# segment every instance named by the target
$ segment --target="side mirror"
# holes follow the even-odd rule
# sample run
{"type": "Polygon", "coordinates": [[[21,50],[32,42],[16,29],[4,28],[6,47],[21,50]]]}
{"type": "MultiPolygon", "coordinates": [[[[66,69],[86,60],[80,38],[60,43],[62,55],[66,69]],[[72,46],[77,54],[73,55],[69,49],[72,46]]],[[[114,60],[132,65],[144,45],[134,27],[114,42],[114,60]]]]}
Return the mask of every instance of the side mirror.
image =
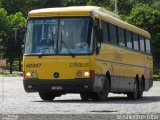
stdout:
{"type": "Polygon", "coordinates": [[[96,45],[96,54],[97,56],[100,52],[101,47],[101,43],[99,41],[96,45]]]}
{"type": "Polygon", "coordinates": [[[100,43],[104,42],[103,41],[103,33],[102,29],[99,29],[98,27],[97,32],[97,38],[100,43]]]}
{"type": "Polygon", "coordinates": [[[95,27],[96,38],[101,44],[103,41],[103,33],[102,29],[101,29],[97,27],[95,27]]]}
{"type": "Polygon", "coordinates": [[[20,39],[20,29],[16,28],[18,29],[15,29],[15,42],[18,43],[19,43],[20,39]]]}
{"type": "Polygon", "coordinates": [[[103,43],[103,33],[102,29],[100,29],[96,27],[95,29],[97,42],[96,43],[96,54],[98,55],[100,53],[101,45],[102,41],[103,43]]]}

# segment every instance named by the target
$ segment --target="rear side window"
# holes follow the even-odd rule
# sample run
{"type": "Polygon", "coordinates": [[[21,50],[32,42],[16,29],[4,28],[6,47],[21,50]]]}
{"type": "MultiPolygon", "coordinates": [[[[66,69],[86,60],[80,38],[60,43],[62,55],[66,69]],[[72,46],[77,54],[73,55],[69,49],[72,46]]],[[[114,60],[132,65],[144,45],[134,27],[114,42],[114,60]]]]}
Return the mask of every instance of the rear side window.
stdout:
{"type": "Polygon", "coordinates": [[[103,35],[103,41],[106,42],[110,42],[109,37],[109,32],[108,27],[109,29],[108,25],[110,25],[106,22],[102,21],[102,25],[103,35]]]}
{"type": "Polygon", "coordinates": [[[133,45],[132,40],[132,33],[130,31],[126,30],[126,38],[127,46],[128,48],[132,48],[133,45]]]}
{"type": "Polygon", "coordinates": [[[146,38],[145,40],[146,46],[146,51],[147,53],[151,53],[151,51],[150,40],[146,38]]]}
{"type": "Polygon", "coordinates": [[[118,27],[118,32],[119,44],[121,46],[125,46],[125,33],[123,32],[125,32],[123,28],[118,27]]]}
{"type": "Polygon", "coordinates": [[[140,36],[139,35],[140,46],[140,50],[144,52],[145,50],[145,46],[144,37],[140,36]]]}
{"type": "Polygon", "coordinates": [[[138,35],[134,33],[133,32],[133,37],[134,49],[139,50],[139,44],[138,35]]]}
{"type": "Polygon", "coordinates": [[[117,44],[117,35],[116,26],[112,24],[109,24],[109,28],[110,32],[109,30],[111,43],[116,44],[117,44]]]}

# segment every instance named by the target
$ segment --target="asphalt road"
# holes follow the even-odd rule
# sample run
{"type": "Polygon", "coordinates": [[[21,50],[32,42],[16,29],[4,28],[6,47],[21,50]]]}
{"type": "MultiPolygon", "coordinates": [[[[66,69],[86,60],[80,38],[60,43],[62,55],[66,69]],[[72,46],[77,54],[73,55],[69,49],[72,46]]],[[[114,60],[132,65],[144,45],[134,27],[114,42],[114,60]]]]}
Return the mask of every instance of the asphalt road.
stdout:
{"type": "Polygon", "coordinates": [[[29,119],[40,119],[44,120],[44,119],[48,120],[53,118],[59,120],[59,119],[66,120],[70,120],[74,119],[79,120],[79,119],[84,120],[88,120],[92,119],[96,120],[103,119],[123,119],[132,118],[136,117],[135,115],[145,115],[143,116],[137,116],[137,117],[150,118],[154,117],[155,120],[159,120],[160,118],[160,81],[154,81],[154,85],[153,86],[148,92],[144,92],[144,97],[138,100],[132,101],[134,100],[128,100],[126,96],[127,95],[119,94],[109,94],[109,99],[106,101],[101,102],[89,101],[81,101],[80,96],[77,94],[70,94],[64,95],[60,97],[55,98],[55,100],[51,102],[45,102],[41,100],[38,94],[39,93],[27,93],[24,91],[22,78],[20,77],[4,77],[0,76],[0,106],[1,104],[0,111],[0,117],[4,120],[11,118],[11,120],[24,119],[28,120],[29,119]],[[133,115],[135,116],[127,116],[129,115],[133,115]],[[149,115],[151,116],[146,116],[149,115]]]}

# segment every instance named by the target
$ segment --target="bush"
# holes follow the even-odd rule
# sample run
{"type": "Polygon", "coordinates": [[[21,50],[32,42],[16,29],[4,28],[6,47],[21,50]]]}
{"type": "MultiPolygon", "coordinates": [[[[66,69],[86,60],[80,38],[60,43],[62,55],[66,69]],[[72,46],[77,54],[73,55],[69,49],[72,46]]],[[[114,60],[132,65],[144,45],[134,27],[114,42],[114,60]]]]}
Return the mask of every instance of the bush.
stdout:
{"type": "Polygon", "coordinates": [[[154,69],[153,72],[153,78],[156,80],[160,80],[160,69],[154,69]]]}

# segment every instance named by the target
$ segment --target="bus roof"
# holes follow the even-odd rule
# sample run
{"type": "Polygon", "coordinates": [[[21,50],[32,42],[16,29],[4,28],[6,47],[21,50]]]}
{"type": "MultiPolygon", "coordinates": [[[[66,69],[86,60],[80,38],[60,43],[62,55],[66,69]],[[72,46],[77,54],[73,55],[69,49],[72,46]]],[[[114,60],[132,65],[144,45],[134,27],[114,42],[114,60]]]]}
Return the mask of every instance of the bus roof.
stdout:
{"type": "Polygon", "coordinates": [[[28,15],[28,18],[46,17],[61,16],[90,16],[94,15],[99,17],[104,20],[115,25],[117,25],[128,30],[133,32],[144,36],[148,38],[151,38],[150,34],[146,31],[137,27],[126,22],[122,21],[118,15],[110,11],[104,9],[104,8],[93,6],[73,6],[69,7],[65,7],[49,8],[39,9],[30,11],[28,15]]]}

